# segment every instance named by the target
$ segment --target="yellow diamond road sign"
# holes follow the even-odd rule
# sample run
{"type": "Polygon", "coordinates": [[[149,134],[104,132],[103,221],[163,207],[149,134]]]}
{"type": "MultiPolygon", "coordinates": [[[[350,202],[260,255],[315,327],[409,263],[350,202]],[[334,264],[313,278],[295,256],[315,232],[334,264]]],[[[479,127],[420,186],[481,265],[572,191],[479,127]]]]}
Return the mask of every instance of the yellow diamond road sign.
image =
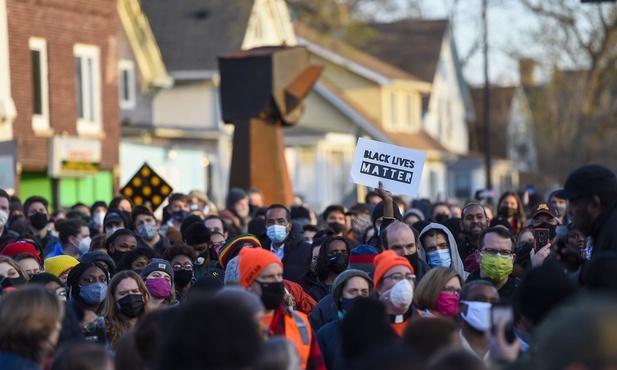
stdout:
{"type": "Polygon", "coordinates": [[[121,194],[131,198],[136,205],[142,204],[149,208],[153,211],[157,209],[166,198],[170,195],[173,190],[170,185],[166,182],[146,163],[143,165],[121,190],[121,194]]]}

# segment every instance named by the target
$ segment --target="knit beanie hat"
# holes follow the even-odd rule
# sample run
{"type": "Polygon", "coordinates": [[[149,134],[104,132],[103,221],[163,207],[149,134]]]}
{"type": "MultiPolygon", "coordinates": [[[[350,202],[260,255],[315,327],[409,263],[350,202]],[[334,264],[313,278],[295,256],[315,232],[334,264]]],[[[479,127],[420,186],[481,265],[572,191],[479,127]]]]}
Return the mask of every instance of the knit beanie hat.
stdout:
{"type": "Polygon", "coordinates": [[[208,243],[210,240],[210,236],[211,234],[209,230],[202,221],[198,223],[194,223],[187,227],[184,234],[184,239],[187,245],[191,246],[201,244],[208,243]]]}
{"type": "MultiPolygon", "coordinates": [[[[373,210],[371,217],[372,221],[372,224],[375,225],[376,220],[384,215],[384,202],[382,201],[377,204],[373,210]]],[[[399,208],[393,203],[394,218],[398,220],[398,221],[402,221],[403,220],[402,215],[399,208]]]]}
{"type": "Polygon", "coordinates": [[[219,261],[222,267],[225,269],[227,264],[230,259],[238,255],[238,254],[243,247],[256,248],[263,249],[258,239],[254,235],[250,234],[241,234],[228,241],[223,245],[219,251],[219,261]]]}
{"type": "Polygon", "coordinates": [[[180,228],[180,233],[182,237],[182,240],[186,241],[186,232],[189,226],[194,225],[192,224],[198,223],[205,224],[203,220],[198,215],[192,214],[188,216],[182,221],[180,228]]]}
{"type": "Polygon", "coordinates": [[[332,285],[332,294],[334,303],[340,311],[340,299],[342,294],[342,290],[345,282],[354,277],[358,276],[363,278],[368,281],[369,287],[369,293],[371,294],[373,290],[373,281],[367,273],[363,271],[355,269],[349,269],[348,269],[339,274],[335,279],[332,285]]]}
{"type": "Polygon", "coordinates": [[[243,189],[239,188],[231,188],[228,194],[226,205],[228,209],[232,209],[234,204],[238,201],[244,198],[248,198],[247,194],[243,189]]]}
{"type": "Polygon", "coordinates": [[[233,283],[239,283],[240,278],[239,275],[238,262],[239,256],[235,256],[235,257],[228,261],[225,271],[224,283],[226,284],[233,283]]]}
{"type": "Polygon", "coordinates": [[[406,258],[397,255],[394,251],[386,250],[381,254],[374,258],[375,269],[374,280],[375,286],[379,286],[381,280],[386,272],[393,267],[398,266],[407,266],[414,274],[414,269],[406,258]]]}
{"type": "Polygon", "coordinates": [[[39,264],[41,263],[41,259],[39,255],[33,245],[27,242],[23,241],[19,241],[8,244],[0,253],[1,254],[12,258],[16,255],[21,254],[27,254],[31,255],[35,259],[36,259],[39,264]]]}
{"type": "Polygon", "coordinates": [[[159,258],[152,258],[146,267],[141,271],[141,276],[145,282],[148,275],[153,272],[156,271],[166,272],[171,278],[171,283],[173,286],[174,280],[174,272],[169,261],[159,258]]]}
{"type": "Polygon", "coordinates": [[[422,211],[416,208],[410,208],[405,212],[403,216],[403,220],[409,216],[409,215],[413,215],[417,217],[419,221],[424,221],[425,219],[424,215],[422,211]]]}
{"type": "Polygon", "coordinates": [[[44,260],[44,270],[49,273],[57,277],[59,277],[63,272],[76,266],[80,262],[76,259],[68,255],[58,255],[60,256],[51,257],[44,260]]]}
{"type": "Polygon", "coordinates": [[[363,271],[369,274],[373,274],[375,270],[374,259],[379,253],[377,249],[371,246],[366,244],[362,244],[352,249],[349,258],[348,265],[348,269],[355,269],[363,271]]]}
{"type": "Polygon", "coordinates": [[[274,263],[278,264],[283,269],[283,264],[274,253],[271,252],[262,248],[243,248],[240,250],[238,263],[240,274],[240,281],[243,288],[248,288],[262,271],[269,265],[274,263]]]}

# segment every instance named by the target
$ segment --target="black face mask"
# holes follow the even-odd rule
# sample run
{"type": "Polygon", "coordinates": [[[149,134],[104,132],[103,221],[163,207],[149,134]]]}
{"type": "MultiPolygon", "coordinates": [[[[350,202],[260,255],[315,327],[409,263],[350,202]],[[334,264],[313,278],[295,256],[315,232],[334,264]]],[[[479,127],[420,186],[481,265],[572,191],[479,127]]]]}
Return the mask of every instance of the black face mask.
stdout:
{"type": "Polygon", "coordinates": [[[128,252],[124,251],[121,251],[117,249],[116,249],[112,252],[111,256],[112,258],[116,263],[116,265],[119,264],[122,259],[128,252]]]}
{"type": "Polygon", "coordinates": [[[537,228],[543,228],[548,229],[549,233],[548,232],[549,240],[553,240],[553,239],[556,235],[556,225],[552,225],[545,222],[544,222],[539,225],[534,227],[534,229],[537,228]]]}
{"type": "Polygon", "coordinates": [[[335,233],[335,234],[339,234],[343,232],[345,229],[345,225],[337,222],[330,222],[332,223],[328,223],[328,227],[332,229],[335,233]]]}
{"type": "Polygon", "coordinates": [[[339,254],[332,255],[328,257],[328,269],[333,272],[338,274],[346,270],[348,265],[348,256],[341,253],[337,253],[339,254]]]}
{"type": "Polygon", "coordinates": [[[174,281],[176,286],[180,288],[184,288],[185,287],[192,281],[193,277],[193,271],[189,270],[174,270],[174,281]]]}
{"type": "Polygon", "coordinates": [[[417,251],[416,253],[410,254],[403,257],[405,258],[410,262],[411,266],[415,268],[417,265],[419,259],[419,255],[417,251]]]}
{"type": "Polygon", "coordinates": [[[180,222],[182,222],[185,218],[189,216],[190,214],[189,212],[180,210],[172,213],[172,217],[175,221],[180,222]]]}
{"type": "Polygon", "coordinates": [[[46,227],[48,219],[48,215],[44,213],[36,213],[36,214],[29,216],[30,225],[34,228],[38,230],[41,230],[46,227]]]}
{"type": "Polygon", "coordinates": [[[439,214],[434,217],[436,223],[442,223],[446,221],[451,218],[446,214],[439,214]]]}
{"type": "Polygon", "coordinates": [[[140,316],[144,311],[145,303],[143,295],[134,294],[130,294],[117,301],[117,309],[123,314],[129,318],[135,318],[140,316]]]}
{"type": "Polygon", "coordinates": [[[12,278],[4,277],[0,275],[1,284],[0,284],[3,288],[14,287],[12,288],[17,288],[22,286],[26,284],[26,282],[21,276],[14,278],[12,278]]]}
{"type": "Polygon", "coordinates": [[[505,217],[512,217],[516,216],[517,212],[517,208],[501,207],[499,208],[499,212],[498,214],[505,217]]]}
{"type": "Polygon", "coordinates": [[[261,289],[261,299],[263,304],[266,309],[271,310],[276,308],[282,304],[283,302],[285,291],[285,287],[284,282],[279,282],[265,283],[259,282],[261,289]]]}

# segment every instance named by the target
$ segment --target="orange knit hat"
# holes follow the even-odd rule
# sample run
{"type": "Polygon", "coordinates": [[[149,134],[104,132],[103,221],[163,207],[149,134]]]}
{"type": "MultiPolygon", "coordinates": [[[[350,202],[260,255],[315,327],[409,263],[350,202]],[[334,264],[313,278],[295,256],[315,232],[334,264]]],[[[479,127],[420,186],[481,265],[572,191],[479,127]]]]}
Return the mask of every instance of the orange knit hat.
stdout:
{"type": "Polygon", "coordinates": [[[242,248],[239,254],[238,265],[241,285],[245,289],[249,287],[257,277],[269,264],[276,263],[283,269],[283,264],[274,253],[271,252],[262,248],[242,248]]]}
{"type": "Polygon", "coordinates": [[[374,279],[375,287],[378,286],[383,276],[387,271],[393,267],[398,266],[406,266],[414,273],[414,269],[406,258],[397,255],[394,251],[387,250],[375,257],[374,262],[375,268],[374,279]]]}

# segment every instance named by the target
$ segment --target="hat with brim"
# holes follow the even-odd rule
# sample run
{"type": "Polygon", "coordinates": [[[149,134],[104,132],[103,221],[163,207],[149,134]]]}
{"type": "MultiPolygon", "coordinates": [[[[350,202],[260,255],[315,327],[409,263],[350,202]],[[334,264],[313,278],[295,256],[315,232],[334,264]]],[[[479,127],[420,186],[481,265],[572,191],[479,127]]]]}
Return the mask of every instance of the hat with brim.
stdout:
{"type": "Polygon", "coordinates": [[[617,194],[617,178],[614,172],[610,169],[604,166],[596,164],[592,164],[583,166],[573,171],[567,178],[562,190],[555,193],[554,196],[561,199],[571,199],[586,195],[611,194],[617,194]]]}

